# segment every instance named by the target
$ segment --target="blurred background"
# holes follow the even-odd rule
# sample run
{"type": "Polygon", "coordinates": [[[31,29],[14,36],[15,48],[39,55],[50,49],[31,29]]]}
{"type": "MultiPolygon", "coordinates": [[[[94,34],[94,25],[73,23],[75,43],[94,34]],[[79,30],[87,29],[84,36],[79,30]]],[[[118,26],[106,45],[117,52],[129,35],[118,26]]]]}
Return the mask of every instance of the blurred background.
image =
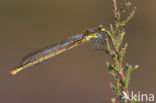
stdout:
{"type": "MultiPolygon", "coordinates": [[[[114,91],[108,86],[108,82],[112,80],[107,71],[105,63],[109,58],[104,52],[91,51],[91,48],[93,41],[72,49],[67,52],[60,55],[54,59],[27,69],[14,76],[13,76],[8,72],[17,66],[22,57],[38,49],[45,47],[49,45],[58,43],[69,37],[82,32],[89,28],[97,28],[101,24],[107,26],[111,23],[113,23],[112,0],[1,0],[0,3],[0,71],[0,103],[72,103],[108,103],[111,98],[115,96],[114,91]]],[[[125,61],[132,65],[137,64],[141,67],[132,73],[132,78],[130,82],[130,90],[136,93],[139,91],[142,93],[151,94],[149,93],[156,94],[156,68],[155,64],[156,52],[156,19],[156,0],[135,0],[131,1],[137,6],[137,11],[135,17],[127,24],[127,34],[125,39],[129,44],[125,58],[125,61]]],[[[119,4],[122,4],[124,0],[117,0],[119,4]]]]}

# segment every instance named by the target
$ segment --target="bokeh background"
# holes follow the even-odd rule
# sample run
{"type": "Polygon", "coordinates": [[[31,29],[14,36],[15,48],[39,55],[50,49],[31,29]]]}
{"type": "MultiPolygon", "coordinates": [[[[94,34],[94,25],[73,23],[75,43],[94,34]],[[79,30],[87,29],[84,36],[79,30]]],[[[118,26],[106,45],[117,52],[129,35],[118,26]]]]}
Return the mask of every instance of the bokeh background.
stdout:
{"type": "MultiPolygon", "coordinates": [[[[104,52],[91,51],[91,48],[93,41],[72,49],[54,59],[25,70],[14,76],[10,75],[8,72],[18,65],[21,58],[27,54],[36,50],[52,44],[58,43],[66,38],[82,32],[89,28],[95,28],[101,24],[106,25],[106,26],[113,22],[112,4],[112,0],[1,0],[0,3],[0,103],[108,103],[110,99],[115,96],[114,91],[108,86],[108,82],[111,81],[109,74],[107,73],[107,69],[105,63],[109,58],[104,52]]],[[[134,0],[132,1],[137,7],[137,12],[135,16],[127,26],[127,34],[125,39],[129,44],[125,60],[130,64],[139,64],[139,69],[133,72],[130,86],[130,90],[136,93],[139,91],[142,93],[152,94],[156,94],[156,68],[155,64],[156,58],[156,19],[156,0],[134,0]]],[[[118,0],[119,4],[122,4],[124,0],[118,0]]]]}

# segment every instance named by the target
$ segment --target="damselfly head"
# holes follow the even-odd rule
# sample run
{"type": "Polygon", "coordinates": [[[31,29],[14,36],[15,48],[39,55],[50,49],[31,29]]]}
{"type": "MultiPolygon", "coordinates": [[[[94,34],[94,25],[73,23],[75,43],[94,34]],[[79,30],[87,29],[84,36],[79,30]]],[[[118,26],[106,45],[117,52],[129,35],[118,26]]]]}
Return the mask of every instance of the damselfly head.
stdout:
{"type": "Polygon", "coordinates": [[[100,24],[98,30],[102,32],[106,31],[105,30],[105,28],[101,25],[100,24]]]}

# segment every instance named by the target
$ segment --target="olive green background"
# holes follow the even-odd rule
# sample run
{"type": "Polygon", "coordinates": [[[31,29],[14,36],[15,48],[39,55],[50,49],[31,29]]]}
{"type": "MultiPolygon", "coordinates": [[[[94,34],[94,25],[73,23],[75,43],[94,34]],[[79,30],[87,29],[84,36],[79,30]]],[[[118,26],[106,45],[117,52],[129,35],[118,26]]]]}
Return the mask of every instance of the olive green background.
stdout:
{"type": "MultiPolygon", "coordinates": [[[[108,103],[110,99],[115,96],[114,91],[108,86],[108,82],[112,80],[107,71],[105,63],[110,58],[103,52],[91,51],[92,41],[78,47],[72,49],[67,52],[62,54],[55,58],[39,65],[27,69],[14,76],[10,75],[9,71],[16,67],[23,56],[36,50],[45,47],[45,46],[58,43],[69,37],[82,32],[89,28],[95,28],[102,24],[106,26],[113,22],[112,4],[112,0],[1,0],[0,3],[0,103],[108,103]]],[[[156,59],[156,19],[156,0],[132,0],[137,7],[137,12],[135,16],[127,26],[127,34],[124,39],[129,43],[125,60],[130,64],[139,64],[139,69],[133,72],[131,82],[129,87],[131,91],[150,94],[151,93],[156,94],[156,68],[155,63],[156,59]]],[[[118,0],[120,5],[125,0],[118,0]]]]}

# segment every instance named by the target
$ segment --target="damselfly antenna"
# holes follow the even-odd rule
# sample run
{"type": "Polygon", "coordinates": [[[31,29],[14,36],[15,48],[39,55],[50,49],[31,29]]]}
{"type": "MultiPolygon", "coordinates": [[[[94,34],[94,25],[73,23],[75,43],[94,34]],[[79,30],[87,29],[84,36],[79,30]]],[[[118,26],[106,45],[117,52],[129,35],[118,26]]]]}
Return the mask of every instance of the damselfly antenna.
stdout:
{"type": "Polygon", "coordinates": [[[80,34],[78,34],[69,38],[68,38],[64,41],[58,44],[53,46],[49,46],[45,48],[41,49],[27,55],[21,60],[20,65],[20,66],[10,71],[10,73],[14,75],[22,70],[27,68],[44,61],[50,58],[52,58],[64,52],[65,52],[65,51],[77,46],[86,42],[93,38],[95,38],[96,45],[103,42],[102,35],[104,35],[105,29],[101,26],[97,29],[89,29],[84,32],[80,34]]]}

